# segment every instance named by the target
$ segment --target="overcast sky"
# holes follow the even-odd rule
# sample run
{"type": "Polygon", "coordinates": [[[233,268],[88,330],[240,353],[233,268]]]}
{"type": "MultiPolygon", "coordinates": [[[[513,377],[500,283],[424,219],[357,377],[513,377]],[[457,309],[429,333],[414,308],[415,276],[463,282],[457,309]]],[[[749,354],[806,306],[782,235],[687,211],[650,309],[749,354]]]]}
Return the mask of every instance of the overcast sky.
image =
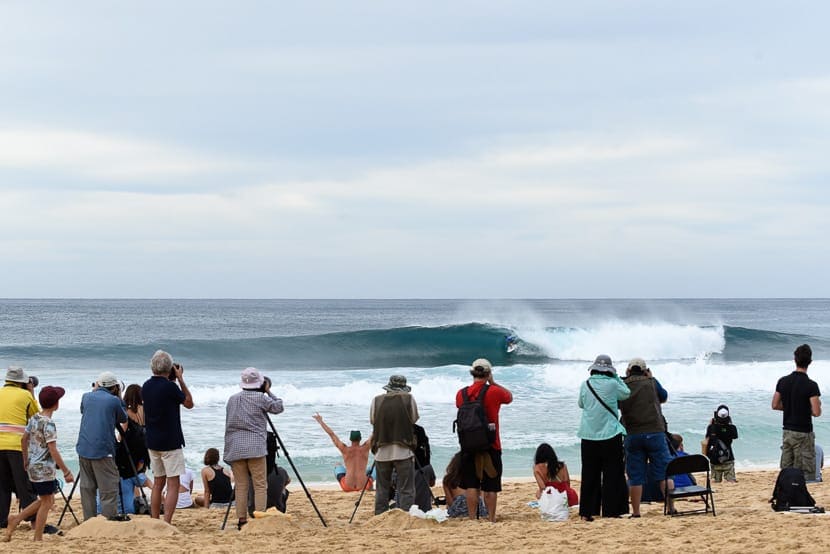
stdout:
{"type": "Polygon", "coordinates": [[[40,2],[0,0],[0,297],[742,297],[829,296],[830,63],[827,33],[830,5],[816,2],[487,2],[205,2],[40,2]]]}

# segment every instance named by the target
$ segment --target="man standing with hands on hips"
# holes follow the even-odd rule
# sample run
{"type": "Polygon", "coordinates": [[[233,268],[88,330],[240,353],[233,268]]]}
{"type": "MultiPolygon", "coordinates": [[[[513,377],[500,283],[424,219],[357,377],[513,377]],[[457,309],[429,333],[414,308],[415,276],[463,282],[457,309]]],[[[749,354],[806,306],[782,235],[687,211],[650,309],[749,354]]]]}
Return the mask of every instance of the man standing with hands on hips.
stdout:
{"type": "Polygon", "coordinates": [[[179,476],[185,473],[185,462],[182,449],[185,444],[180,419],[180,405],[190,410],[194,405],[191,394],[184,381],[182,366],[174,363],[172,357],[166,352],[158,350],[151,359],[151,368],[153,376],[143,384],[142,391],[145,419],[146,440],[154,478],[151,501],[151,518],[159,519],[164,486],[171,492],[166,496],[164,506],[164,521],[171,523],[178,497],[175,491],[179,490],[179,476]]]}

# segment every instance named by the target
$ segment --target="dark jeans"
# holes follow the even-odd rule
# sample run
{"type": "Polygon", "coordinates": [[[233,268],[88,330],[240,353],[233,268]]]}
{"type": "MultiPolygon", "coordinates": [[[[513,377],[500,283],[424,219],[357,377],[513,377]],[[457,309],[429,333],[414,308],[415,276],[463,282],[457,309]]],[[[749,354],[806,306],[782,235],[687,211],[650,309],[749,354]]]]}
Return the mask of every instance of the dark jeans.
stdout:
{"type": "Polygon", "coordinates": [[[27,474],[23,467],[22,451],[1,450],[0,455],[0,527],[7,527],[11,504],[11,493],[15,493],[20,502],[20,509],[24,508],[36,500],[27,474]]]}
{"type": "Polygon", "coordinates": [[[599,441],[581,440],[581,450],[582,466],[579,514],[584,517],[601,515],[605,517],[614,517],[628,513],[628,489],[625,478],[624,453],[622,435],[618,435],[610,439],[599,441]]]}

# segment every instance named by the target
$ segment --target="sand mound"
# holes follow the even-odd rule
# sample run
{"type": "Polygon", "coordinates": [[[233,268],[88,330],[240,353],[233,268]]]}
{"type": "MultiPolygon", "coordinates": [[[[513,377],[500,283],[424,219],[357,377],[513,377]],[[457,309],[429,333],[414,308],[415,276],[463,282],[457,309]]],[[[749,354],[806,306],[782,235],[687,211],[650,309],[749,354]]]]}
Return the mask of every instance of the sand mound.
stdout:
{"type": "Polygon", "coordinates": [[[377,529],[401,530],[418,529],[430,529],[440,524],[435,521],[411,516],[406,512],[399,509],[393,509],[372,518],[362,526],[377,529]]]}
{"type": "Polygon", "coordinates": [[[78,538],[105,538],[122,539],[128,537],[164,537],[179,534],[178,530],[174,527],[161,520],[138,516],[133,516],[133,520],[126,522],[109,521],[102,515],[84,522],[67,533],[67,537],[78,538]]]}
{"type": "Polygon", "coordinates": [[[241,533],[250,534],[266,534],[273,533],[280,530],[294,529],[298,528],[292,515],[287,515],[275,510],[270,510],[268,516],[249,519],[247,524],[242,528],[241,533]]]}

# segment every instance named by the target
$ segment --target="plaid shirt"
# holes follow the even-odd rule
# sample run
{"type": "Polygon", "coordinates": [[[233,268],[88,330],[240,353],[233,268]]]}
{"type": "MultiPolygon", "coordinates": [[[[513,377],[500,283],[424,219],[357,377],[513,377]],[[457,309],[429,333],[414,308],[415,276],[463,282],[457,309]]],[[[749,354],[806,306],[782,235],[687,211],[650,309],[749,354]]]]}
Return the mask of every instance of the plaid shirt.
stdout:
{"type": "Polygon", "coordinates": [[[282,400],[270,393],[265,393],[254,390],[243,390],[229,398],[226,409],[226,420],[225,439],[223,459],[227,463],[240,460],[264,457],[267,453],[267,446],[266,442],[268,426],[267,419],[267,413],[280,414],[284,409],[282,400]]]}

